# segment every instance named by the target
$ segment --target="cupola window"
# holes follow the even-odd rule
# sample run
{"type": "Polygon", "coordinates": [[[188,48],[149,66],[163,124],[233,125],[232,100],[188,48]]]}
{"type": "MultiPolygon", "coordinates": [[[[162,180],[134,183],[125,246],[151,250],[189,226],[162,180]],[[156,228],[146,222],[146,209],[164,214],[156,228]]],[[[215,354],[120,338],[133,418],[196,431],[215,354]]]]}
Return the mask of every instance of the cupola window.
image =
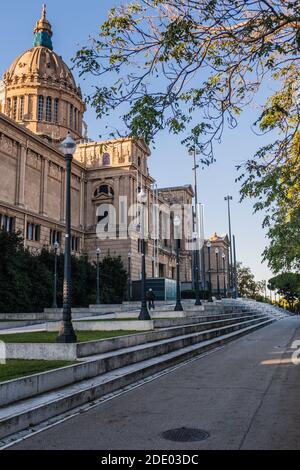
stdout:
{"type": "Polygon", "coordinates": [[[19,117],[19,120],[23,120],[24,114],[24,96],[21,96],[20,99],[19,117]]]}
{"type": "Polygon", "coordinates": [[[54,101],[54,122],[57,123],[58,123],[58,119],[59,107],[59,100],[57,97],[54,101]]]}
{"type": "Polygon", "coordinates": [[[47,122],[51,122],[52,120],[52,99],[51,97],[47,97],[46,102],[46,120],[47,122]]]}
{"type": "Polygon", "coordinates": [[[69,124],[70,128],[73,128],[73,105],[70,105],[70,109],[69,124]]]}
{"type": "Polygon", "coordinates": [[[9,97],[7,100],[7,107],[6,111],[8,116],[11,117],[11,100],[9,97]]]}
{"type": "Polygon", "coordinates": [[[12,117],[15,121],[17,118],[17,97],[14,97],[13,100],[13,110],[12,117]]]}
{"type": "Polygon", "coordinates": [[[43,96],[39,95],[38,98],[38,120],[40,123],[43,119],[44,102],[44,100],[43,96]]]}

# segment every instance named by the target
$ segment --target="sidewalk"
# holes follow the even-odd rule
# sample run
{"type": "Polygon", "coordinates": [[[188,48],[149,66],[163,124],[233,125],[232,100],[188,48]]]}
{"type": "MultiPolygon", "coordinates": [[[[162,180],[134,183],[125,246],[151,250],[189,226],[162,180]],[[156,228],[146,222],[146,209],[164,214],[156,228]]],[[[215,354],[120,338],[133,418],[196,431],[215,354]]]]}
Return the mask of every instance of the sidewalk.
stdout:
{"type": "Polygon", "coordinates": [[[293,340],[300,339],[300,317],[289,317],[242,338],[209,355],[184,366],[164,376],[98,406],[91,410],[15,445],[9,449],[84,449],[88,450],[141,449],[197,450],[206,449],[300,449],[300,409],[299,404],[300,382],[300,365],[296,366],[291,363],[291,347],[293,340]],[[162,436],[163,431],[183,427],[198,428],[208,432],[211,436],[204,441],[183,443],[165,440],[162,436]]]}

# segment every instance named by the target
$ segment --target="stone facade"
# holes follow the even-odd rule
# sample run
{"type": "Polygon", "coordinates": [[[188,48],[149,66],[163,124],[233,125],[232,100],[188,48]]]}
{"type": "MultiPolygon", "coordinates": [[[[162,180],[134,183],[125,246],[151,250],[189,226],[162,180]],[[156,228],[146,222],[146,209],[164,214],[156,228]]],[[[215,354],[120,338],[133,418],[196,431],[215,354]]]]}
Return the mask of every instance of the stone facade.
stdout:
{"type": "Polygon", "coordinates": [[[175,212],[169,209],[174,204],[183,221],[181,229],[181,280],[190,283],[192,279],[192,257],[188,245],[193,232],[185,229],[191,222],[186,218],[185,207],[191,207],[194,194],[191,185],[158,189],[156,183],[148,169],[149,147],[141,140],[125,138],[104,142],[95,142],[88,139],[83,119],[85,108],[80,89],[76,84],[71,72],[61,58],[52,49],[52,30],[44,7],[41,19],[37,23],[34,30],[35,38],[34,47],[19,56],[4,75],[0,85],[0,227],[8,231],[20,231],[24,238],[24,245],[33,251],[52,248],[56,240],[64,250],[65,208],[65,160],[57,146],[69,131],[78,143],[72,166],[71,193],[72,215],[72,250],[74,254],[86,254],[91,261],[96,260],[96,250],[100,247],[102,258],[108,254],[121,256],[125,267],[130,267],[133,281],[140,278],[141,263],[140,242],[141,215],[142,207],[137,204],[137,195],[142,189],[147,195],[145,225],[148,238],[146,244],[146,268],[148,277],[161,277],[176,278],[176,239],[173,220],[175,212]],[[99,239],[97,228],[105,219],[104,204],[115,209],[115,217],[99,239]]]}
{"type": "MultiPolygon", "coordinates": [[[[72,164],[72,217],[73,253],[86,253],[90,260],[95,260],[97,247],[101,248],[102,256],[108,254],[121,255],[125,266],[128,266],[128,253],[132,252],[131,269],[133,279],[139,279],[141,262],[140,245],[137,235],[128,237],[127,228],[137,215],[128,213],[128,207],[137,202],[137,191],[143,186],[148,196],[148,218],[149,232],[154,229],[151,210],[153,204],[158,202],[161,210],[168,210],[170,206],[168,200],[163,198],[165,190],[154,191],[154,179],[148,174],[147,159],[150,154],[148,147],[141,141],[134,141],[130,139],[122,139],[117,141],[103,143],[91,142],[79,144],[72,164]],[[96,232],[98,207],[106,203],[112,204],[116,210],[116,238],[99,239],[96,232]]],[[[62,250],[64,246],[65,164],[64,158],[55,145],[36,135],[0,112],[0,211],[2,228],[23,232],[25,246],[33,250],[39,250],[43,247],[51,248],[55,241],[59,242],[62,250]]],[[[160,233],[157,240],[148,239],[146,262],[148,276],[157,275],[175,277],[175,242],[174,237],[166,241],[162,239],[160,233]]],[[[181,194],[182,202],[191,204],[193,193],[191,186],[185,186],[181,188],[174,188],[174,195],[181,194]]],[[[183,251],[183,260],[182,275],[185,280],[191,280],[191,268],[190,253],[183,251]]],[[[172,187],[167,191],[172,193],[172,187]]]]}

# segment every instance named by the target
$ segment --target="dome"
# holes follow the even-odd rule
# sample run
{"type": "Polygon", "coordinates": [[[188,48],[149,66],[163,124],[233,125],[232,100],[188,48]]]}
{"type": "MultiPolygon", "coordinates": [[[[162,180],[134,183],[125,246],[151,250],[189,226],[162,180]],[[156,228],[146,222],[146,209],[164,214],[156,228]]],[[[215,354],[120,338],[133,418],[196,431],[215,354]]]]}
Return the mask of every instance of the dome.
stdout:
{"type": "Polygon", "coordinates": [[[53,142],[58,142],[64,139],[67,132],[71,132],[75,139],[82,139],[83,114],[85,110],[85,104],[82,98],[81,89],[77,86],[72,73],[59,54],[53,51],[52,38],[53,34],[50,22],[46,19],[46,8],[43,4],[42,16],[37,22],[34,29],[34,46],[17,57],[3,76],[5,88],[5,101],[4,112],[10,117],[36,134],[53,142]]]}
{"type": "Polygon", "coordinates": [[[52,50],[43,46],[37,46],[28,50],[19,56],[13,63],[4,75],[4,79],[7,86],[17,84],[23,81],[24,83],[35,82],[38,80],[46,80],[50,84],[58,85],[62,87],[68,88],[81,96],[80,90],[76,85],[74,78],[70,70],[61,57],[52,50]]]}

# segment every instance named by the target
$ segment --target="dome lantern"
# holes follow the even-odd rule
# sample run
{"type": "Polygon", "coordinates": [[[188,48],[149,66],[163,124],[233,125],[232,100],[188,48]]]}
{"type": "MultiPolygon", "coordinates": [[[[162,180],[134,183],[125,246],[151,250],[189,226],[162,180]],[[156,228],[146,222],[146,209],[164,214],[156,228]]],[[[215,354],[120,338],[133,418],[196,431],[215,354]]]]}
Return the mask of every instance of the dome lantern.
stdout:
{"type": "Polygon", "coordinates": [[[34,37],[34,47],[41,46],[45,47],[51,50],[53,50],[52,39],[51,39],[53,34],[50,22],[47,20],[46,15],[46,6],[47,5],[43,4],[42,12],[42,16],[40,20],[38,21],[37,22],[34,31],[35,36],[34,37]]]}

